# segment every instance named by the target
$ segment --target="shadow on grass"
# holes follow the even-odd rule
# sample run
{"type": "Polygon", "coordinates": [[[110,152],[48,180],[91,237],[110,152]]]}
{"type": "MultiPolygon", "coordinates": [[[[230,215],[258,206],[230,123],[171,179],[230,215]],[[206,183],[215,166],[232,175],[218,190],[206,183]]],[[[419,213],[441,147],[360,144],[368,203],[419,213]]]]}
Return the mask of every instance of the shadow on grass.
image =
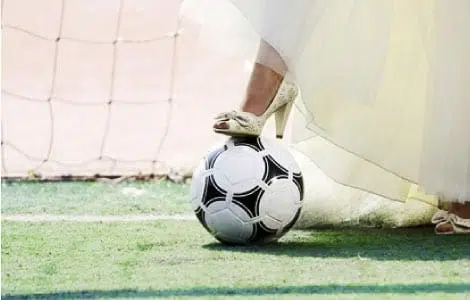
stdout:
{"type": "Polygon", "coordinates": [[[19,294],[15,295],[3,294],[1,299],[55,299],[98,298],[121,298],[174,297],[234,296],[236,295],[247,296],[280,295],[298,294],[305,295],[333,294],[337,295],[354,294],[404,294],[427,293],[445,293],[450,294],[465,293],[470,291],[470,284],[412,284],[408,285],[400,284],[395,284],[391,285],[313,285],[276,287],[272,286],[260,287],[235,288],[225,287],[203,287],[184,289],[144,290],[123,290],[62,292],[38,294],[19,294]]]}
{"type": "Polygon", "coordinates": [[[261,246],[229,246],[218,243],[213,243],[202,246],[206,249],[216,251],[229,251],[247,253],[255,253],[277,255],[284,255],[294,257],[303,257],[344,258],[359,257],[383,261],[383,260],[440,261],[457,260],[470,257],[470,236],[457,235],[449,236],[438,236],[434,234],[432,226],[423,228],[399,229],[330,229],[311,231],[304,231],[304,235],[290,237],[273,244],[261,246]]]}

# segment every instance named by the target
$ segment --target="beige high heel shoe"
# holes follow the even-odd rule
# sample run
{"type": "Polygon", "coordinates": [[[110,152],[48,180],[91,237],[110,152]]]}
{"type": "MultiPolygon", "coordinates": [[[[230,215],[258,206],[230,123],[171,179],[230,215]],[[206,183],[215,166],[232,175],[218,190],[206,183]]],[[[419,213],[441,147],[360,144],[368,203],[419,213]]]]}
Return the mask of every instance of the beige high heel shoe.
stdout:
{"type": "Polygon", "coordinates": [[[214,131],[217,133],[224,134],[230,136],[258,136],[260,135],[267,120],[275,113],[276,135],[277,138],[283,138],[288,118],[290,114],[294,101],[298,94],[298,87],[292,82],[284,80],[281,84],[276,95],[263,114],[258,116],[252,113],[235,111],[219,114],[216,118],[216,125],[224,122],[225,126],[214,126],[214,131]]]}
{"type": "Polygon", "coordinates": [[[470,234],[470,219],[465,219],[460,217],[453,213],[448,212],[443,210],[438,210],[432,218],[431,222],[435,225],[435,233],[439,235],[465,234],[470,234]]]}

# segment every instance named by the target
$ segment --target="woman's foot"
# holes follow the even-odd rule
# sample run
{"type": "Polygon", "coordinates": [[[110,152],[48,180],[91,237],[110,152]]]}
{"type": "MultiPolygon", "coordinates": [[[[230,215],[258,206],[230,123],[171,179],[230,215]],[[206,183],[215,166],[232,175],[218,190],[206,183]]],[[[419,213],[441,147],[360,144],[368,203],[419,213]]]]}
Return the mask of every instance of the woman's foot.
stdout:
{"type": "Polygon", "coordinates": [[[282,83],[274,97],[265,110],[265,111],[258,115],[254,113],[243,111],[239,112],[235,111],[220,114],[216,118],[216,122],[214,126],[214,131],[217,133],[224,134],[230,136],[259,136],[261,133],[267,120],[274,114],[276,127],[276,138],[283,138],[283,136],[289,115],[295,99],[298,93],[297,86],[293,83],[285,80],[282,83]]]}
{"type": "Polygon", "coordinates": [[[241,111],[251,113],[257,116],[261,116],[265,112],[276,95],[281,85],[284,78],[282,75],[263,65],[257,63],[254,68],[246,91],[245,100],[241,107],[241,111]]]}
{"type": "Polygon", "coordinates": [[[470,234],[470,202],[466,202],[462,204],[460,203],[451,203],[448,212],[444,211],[439,211],[433,218],[433,223],[436,223],[435,230],[436,234],[448,235],[451,234],[470,234]]]}
{"type": "MultiPolygon", "coordinates": [[[[274,99],[283,80],[283,76],[277,73],[265,66],[257,63],[254,67],[247,89],[244,102],[241,107],[241,113],[248,113],[245,115],[251,115],[258,117],[262,116],[266,111],[270,104],[274,99]]],[[[228,121],[219,116],[215,119],[217,120],[213,127],[215,131],[221,133],[220,131],[230,130],[230,125],[228,121]]]]}
{"type": "Polygon", "coordinates": [[[276,129],[278,138],[282,138],[287,119],[294,100],[297,94],[297,88],[291,83],[285,81],[284,78],[287,70],[287,66],[278,52],[265,41],[261,41],[260,47],[258,53],[257,62],[254,66],[247,89],[244,101],[239,112],[235,111],[221,114],[216,117],[216,122],[213,127],[215,132],[225,134],[231,136],[256,136],[260,135],[266,121],[274,113],[276,117],[276,129]]]}

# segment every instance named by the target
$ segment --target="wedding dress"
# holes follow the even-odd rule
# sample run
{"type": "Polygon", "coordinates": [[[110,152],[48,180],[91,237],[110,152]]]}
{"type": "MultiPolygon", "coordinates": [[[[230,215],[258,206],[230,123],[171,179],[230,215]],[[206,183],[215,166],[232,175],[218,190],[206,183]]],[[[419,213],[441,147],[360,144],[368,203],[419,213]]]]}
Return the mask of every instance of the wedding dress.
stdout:
{"type": "MultiPolygon", "coordinates": [[[[298,84],[301,94],[297,102],[291,133],[291,145],[335,182],[346,187],[404,203],[413,194],[435,206],[437,197],[445,200],[462,202],[470,200],[470,0],[380,0],[230,0],[185,0],[182,7],[181,22],[198,26],[198,38],[205,51],[213,51],[213,58],[225,55],[236,60],[253,62],[261,38],[278,51],[288,66],[288,76],[298,84]]],[[[258,62],[277,68],[261,58],[258,62]]]]}

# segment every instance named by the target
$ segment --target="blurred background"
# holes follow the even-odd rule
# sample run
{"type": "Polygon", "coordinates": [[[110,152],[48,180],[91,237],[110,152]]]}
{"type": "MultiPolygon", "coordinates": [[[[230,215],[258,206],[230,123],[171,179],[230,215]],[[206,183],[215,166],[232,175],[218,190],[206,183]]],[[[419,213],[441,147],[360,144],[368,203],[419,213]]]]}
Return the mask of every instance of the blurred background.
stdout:
{"type": "Polygon", "coordinates": [[[34,175],[39,177],[70,176],[161,174],[172,172],[187,172],[192,169],[209,147],[223,138],[214,134],[211,128],[215,114],[238,106],[247,77],[249,68],[240,72],[246,65],[228,57],[223,61],[214,61],[209,52],[203,52],[198,41],[197,24],[183,23],[179,17],[181,0],[162,1],[144,0],[123,1],[65,0],[10,0],[2,1],[3,26],[2,35],[2,173],[4,177],[21,177],[34,175]]]}

